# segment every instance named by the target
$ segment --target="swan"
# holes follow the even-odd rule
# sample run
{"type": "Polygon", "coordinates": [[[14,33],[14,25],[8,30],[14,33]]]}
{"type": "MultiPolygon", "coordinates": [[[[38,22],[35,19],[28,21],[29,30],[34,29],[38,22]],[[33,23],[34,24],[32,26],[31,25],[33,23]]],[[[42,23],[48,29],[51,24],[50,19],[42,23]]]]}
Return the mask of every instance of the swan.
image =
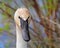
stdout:
{"type": "Polygon", "coordinates": [[[16,26],[16,48],[28,48],[27,45],[27,44],[30,40],[30,37],[28,27],[29,27],[28,24],[30,23],[31,17],[29,12],[27,8],[18,8],[15,13],[14,15],[14,19],[16,26]]]}

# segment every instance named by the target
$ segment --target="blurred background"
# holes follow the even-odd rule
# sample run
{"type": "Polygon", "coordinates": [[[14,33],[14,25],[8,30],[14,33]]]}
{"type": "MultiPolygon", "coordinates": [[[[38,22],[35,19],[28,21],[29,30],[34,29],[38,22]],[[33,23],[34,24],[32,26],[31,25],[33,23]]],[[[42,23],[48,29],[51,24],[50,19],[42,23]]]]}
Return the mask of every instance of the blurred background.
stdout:
{"type": "Polygon", "coordinates": [[[29,25],[29,29],[31,38],[31,42],[27,43],[29,44],[29,48],[60,48],[60,0],[0,0],[0,48],[16,48],[16,32],[14,18],[13,19],[14,15],[14,14],[17,8],[24,7],[28,8],[31,14],[32,18],[31,20],[32,20],[29,25]]]}

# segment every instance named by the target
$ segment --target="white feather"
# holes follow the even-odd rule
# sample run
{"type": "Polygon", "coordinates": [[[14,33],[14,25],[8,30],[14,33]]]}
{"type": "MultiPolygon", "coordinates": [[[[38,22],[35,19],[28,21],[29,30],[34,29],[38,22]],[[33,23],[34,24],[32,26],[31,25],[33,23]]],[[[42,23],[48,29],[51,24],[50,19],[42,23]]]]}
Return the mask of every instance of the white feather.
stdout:
{"type": "Polygon", "coordinates": [[[16,48],[27,48],[27,42],[23,40],[21,29],[20,24],[20,19],[17,17],[20,17],[25,20],[30,16],[30,14],[28,10],[29,9],[24,8],[21,8],[17,9],[15,13],[14,18],[16,25],[16,48]]]}

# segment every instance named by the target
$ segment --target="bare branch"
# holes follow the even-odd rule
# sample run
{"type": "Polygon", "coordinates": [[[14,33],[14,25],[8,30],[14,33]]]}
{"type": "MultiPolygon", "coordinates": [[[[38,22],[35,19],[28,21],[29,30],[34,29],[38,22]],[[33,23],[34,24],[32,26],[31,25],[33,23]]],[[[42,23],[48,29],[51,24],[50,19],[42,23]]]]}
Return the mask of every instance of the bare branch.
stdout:
{"type": "Polygon", "coordinates": [[[9,18],[13,18],[12,15],[7,12],[1,8],[0,9],[1,11],[6,13],[7,14],[9,18]]]}
{"type": "MultiPolygon", "coordinates": [[[[3,4],[8,7],[15,11],[17,9],[12,8],[11,6],[6,3],[3,4]]],[[[0,3],[4,3],[3,2],[0,1],[0,3]]]]}

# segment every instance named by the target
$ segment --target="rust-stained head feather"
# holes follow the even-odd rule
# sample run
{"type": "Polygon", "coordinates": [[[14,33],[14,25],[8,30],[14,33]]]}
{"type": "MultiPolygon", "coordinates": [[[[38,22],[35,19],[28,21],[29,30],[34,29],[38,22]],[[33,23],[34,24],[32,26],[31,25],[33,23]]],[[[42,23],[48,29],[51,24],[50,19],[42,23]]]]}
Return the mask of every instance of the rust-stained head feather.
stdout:
{"type": "MultiPolygon", "coordinates": [[[[20,25],[20,21],[19,17],[26,21],[29,16],[29,19],[27,20],[30,20],[31,17],[28,9],[26,8],[18,8],[15,13],[14,18],[15,22],[19,25],[20,25]]],[[[29,22],[30,22],[31,21],[29,21],[29,22]]]]}

